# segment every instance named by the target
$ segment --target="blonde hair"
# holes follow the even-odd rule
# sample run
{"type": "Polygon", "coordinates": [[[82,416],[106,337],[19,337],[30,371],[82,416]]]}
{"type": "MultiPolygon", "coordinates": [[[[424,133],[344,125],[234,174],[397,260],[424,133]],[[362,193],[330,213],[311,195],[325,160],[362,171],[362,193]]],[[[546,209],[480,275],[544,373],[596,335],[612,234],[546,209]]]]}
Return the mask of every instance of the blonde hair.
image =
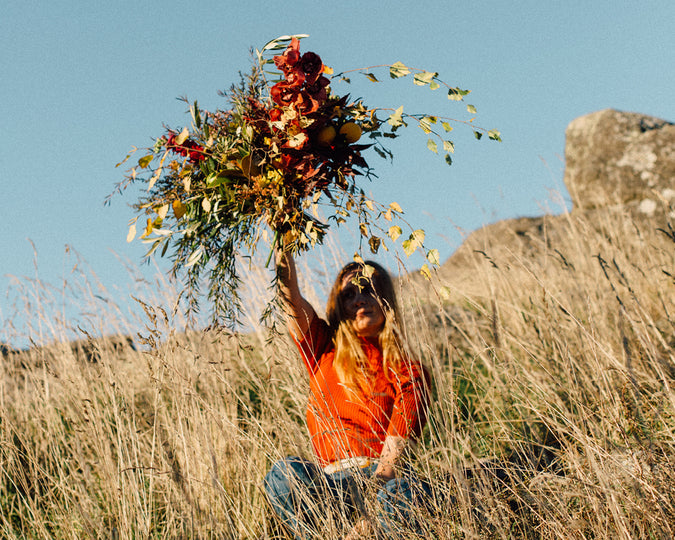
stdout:
{"type": "Polygon", "coordinates": [[[367,261],[363,263],[349,263],[339,272],[328,299],[327,316],[332,335],[335,352],[333,364],[340,382],[353,391],[359,389],[366,395],[372,390],[372,373],[369,367],[366,355],[362,347],[362,342],[353,329],[352,322],[345,317],[340,295],[344,278],[351,273],[356,273],[358,279],[366,279],[372,287],[384,313],[385,319],[384,325],[378,335],[378,344],[382,354],[382,368],[387,379],[391,380],[392,369],[396,371],[404,359],[402,334],[398,325],[398,309],[393,284],[391,278],[385,269],[377,263],[367,261]]]}

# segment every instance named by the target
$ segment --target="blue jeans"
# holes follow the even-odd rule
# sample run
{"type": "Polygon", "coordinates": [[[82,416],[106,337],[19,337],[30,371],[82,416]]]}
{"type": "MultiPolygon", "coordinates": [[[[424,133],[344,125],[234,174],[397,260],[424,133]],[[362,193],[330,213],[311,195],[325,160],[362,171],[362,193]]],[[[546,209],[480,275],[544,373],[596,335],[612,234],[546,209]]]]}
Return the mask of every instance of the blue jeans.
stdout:
{"type": "MultiPolygon", "coordinates": [[[[347,518],[352,514],[364,512],[363,499],[366,483],[375,474],[376,464],[360,469],[346,469],[328,475],[315,463],[296,457],[289,457],[275,463],[265,478],[264,487],[272,507],[287,529],[299,540],[305,540],[318,534],[317,524],[327,522],[327,515],[336,513],[347,518]]],[[[389,530],[393,523],[407,523],[411,525],[412,509],[423,506],[426,498],[431,492],[428,484],[416,478],[412,471],[408,471],[402,476],[389,481],[378,489],[377,495],[378,521],[384,530],[389,530]]],[[[360,516],[351,521],[356,521],[360,516]]]]}

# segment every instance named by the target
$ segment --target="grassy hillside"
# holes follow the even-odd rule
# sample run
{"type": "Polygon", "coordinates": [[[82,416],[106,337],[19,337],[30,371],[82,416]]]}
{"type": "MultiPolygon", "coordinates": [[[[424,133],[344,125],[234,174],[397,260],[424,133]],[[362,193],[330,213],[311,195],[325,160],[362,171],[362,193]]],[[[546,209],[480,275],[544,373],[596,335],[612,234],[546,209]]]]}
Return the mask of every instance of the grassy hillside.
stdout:
{"type": "MultiPolygon", "coordinates": [[[[672,538],[675,534],[675,356],[675,237],[665,223],[638,222],[619,210],[591,216],[566,216],[542,219],[537,233],[510,234],[527,242],[504,243],[505,233],[476,235],[429,285],[408,277],[400,281],[411,349],[429,365],[434,377],[434,405],[429,425],[413,456],[416,467],[435,487],[431,511],[419,512],[426,538],[672,538]]],[[[96,342],[96,355],[87,360],[62,339],[67,330],[51,321],[53,346],[4,357],[0,379],[0,537],[7,538],[271,538],[281,534],[266,507],[260,481],[271,463],[282,456],[311,454],[304,424],[307,377],[286,337],[262,330],[241,337],[213,331],[184,335],[173,332],[160,305],[147,305],[147,328],[139,351],[113,339],[96,342]]],[[[250,285],[250,297],[264,296],[266,277],[261,271],[250,285]]],[[[322,537],[338,538],[340,524],[328,515],[322,537]]],[[[308,297],[317,298],[327,286],[324,282],[309,285],[308,297]]],[[[111,318],[114,314],[99,313],[91,317],[111,318]]]]}

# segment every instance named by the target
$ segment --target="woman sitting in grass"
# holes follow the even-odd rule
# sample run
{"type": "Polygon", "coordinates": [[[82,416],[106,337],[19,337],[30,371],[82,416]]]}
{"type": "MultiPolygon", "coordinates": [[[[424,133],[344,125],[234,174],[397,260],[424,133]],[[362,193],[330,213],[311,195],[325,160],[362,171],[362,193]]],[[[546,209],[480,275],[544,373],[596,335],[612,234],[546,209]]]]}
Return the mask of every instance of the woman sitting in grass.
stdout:
{"type": "Polygon", "coordinates": [[[298,538],[308,538],[317,530],[312,525],[324,521],[333,510],[342,508],[344,515],[356,515],[347,539],[367,536],[382,528],[391,532],[392,523],[405,517],[405,511],[424,490],[421,482],[414,480],[411,470],[402,462],[403,452],[409,440],[419,435],[425,422],[429,396],[429,376],[424,367],[406,354],[398,324],[395,294],[391,278],[382,267],[374,263],[350,263],[340,271],[329,295],[326,321],[322,320],[300,292],[294,262],[290,254],[278,252],[277,257],[279,289],[287,309],[289,330],[300,351],[310,376],[310,393],[307,414],[307,424],[317,461],[291,457],[276,463],[265,478],[265,488],[272,506],[287,528],[298,538]],[[375,502],[377,517],[371,520],[368,508],[375,502]]]}

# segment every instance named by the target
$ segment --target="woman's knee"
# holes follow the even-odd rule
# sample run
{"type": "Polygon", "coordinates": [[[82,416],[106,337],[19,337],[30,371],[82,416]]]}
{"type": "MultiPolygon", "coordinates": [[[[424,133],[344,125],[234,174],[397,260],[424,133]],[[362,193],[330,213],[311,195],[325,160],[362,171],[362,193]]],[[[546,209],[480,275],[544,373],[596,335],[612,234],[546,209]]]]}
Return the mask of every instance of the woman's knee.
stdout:
{"type": "Polygon", "coordinates": [[[313,478],[312,464],[298,457],[287,457],[275,463],[265,477],[264,482],[264,486],[265,490],[270,497],[289,494],[293,489],[293,487],[299,484],[308,486],[311,485],[313,478]]]}

